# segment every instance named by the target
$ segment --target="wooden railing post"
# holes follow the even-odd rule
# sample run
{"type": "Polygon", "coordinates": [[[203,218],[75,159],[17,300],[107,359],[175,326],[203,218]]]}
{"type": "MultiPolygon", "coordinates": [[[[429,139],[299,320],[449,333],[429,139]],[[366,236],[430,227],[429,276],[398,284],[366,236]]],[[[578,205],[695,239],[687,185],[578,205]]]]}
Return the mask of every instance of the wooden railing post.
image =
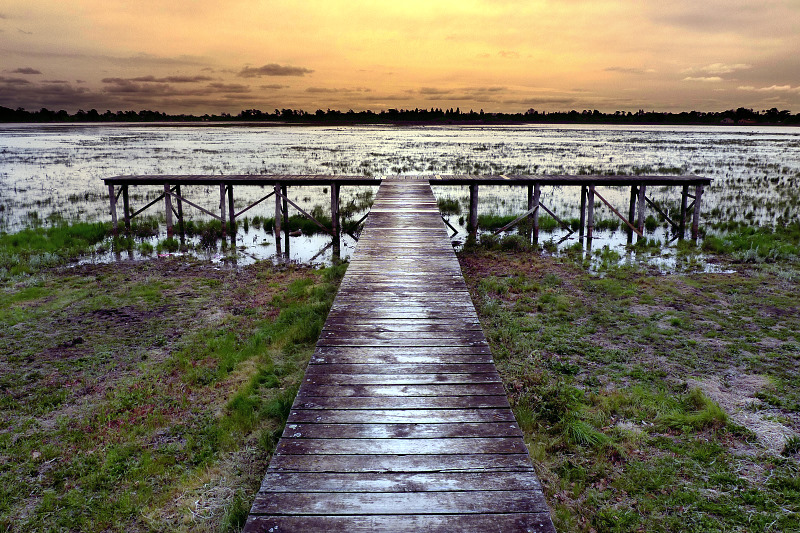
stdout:
{"type": "Polygon", "coordinates": [[[124,220],[127,235],[131,233],[130,208],[128,186],[128,184],[122,185],[123,200],[124,220]]]}
{"type": "Polygon", "coordinates": [[[164,199],[165,203],[167,235],[170,238],[173,234],[173,221],[172,204],[169,184],[164,182],[164,199]]]}
{"type": "MultiPolygon", "coordinates": [[[[534,244],[538,244],[539,230],[539,209],[537,209],[532,213],[533,221],[533,236],[534,244]]],[[[535,182],[534,186],[534,190],[533,205],[529,208],[534,208],[540,206],[540,201],[541,191],[539,182],[535,182]]]]}
{"type": "Polygon", "coordinates": [[[681,200],[680,215],[679,233],[679,237],[682,241],[685,237],[686,221],[687,212],[688,194],[688,185],[684,185],[682,188],[681,200]]]}
{"type": "Polygon", "coordinates": [[[229,184],[227,187],[228,197],[229,214],[230,228],[232,237],[232,241],[235,245],[235,237],[236,233],[235,218],[234,202],[233,189],[233,185],[229,184]]]}
{"type": "Polygon", "coordinates": [[[579,239],[583,239],[584,235],[586,220],[587,191],[587,187],[583,184],[581,187],[580,214],[579,239]]]}
{"type": "Polygon", "coordinates": [[[701,198],[703,193],[704,187],[701,185],[697,185],[695,189],[695,197],[693,214],[692,227],[692,240],[697,240],[699,233],[699,221],[701,210],[701,198]]]}
{"type": "Polygon", "coordinates": [[[226,192],[224,183],[220,183],[220,208],[221,218],[220,216],[221,224],[221,228],[223,239],[224,240],[226,236],[226,209],[225,194],[226,192]]]}
{"type": "Polygon", "coordinates": [[[113,234],[116,236],[118,233],[118,223],[117,219],[116,198],[113,184],[109,184],[108,187],[110,199],[110,213],[112,221],[113,234]]]}
{"type": "Polygon", "coordinates": [[[637,209],[637,227],[640,233],[644,233],[645,217],[645,210],[646,202],[645,204],[646,185],[643,183],[641,183],[638,190],[637,209]]]}
{"type": "Polygon", "coordinates": [[[474,237],[477,235],[478,221],[478,184],[473,182],[470,186],[470,208],[468,226],[469,233],[474,237]]]}
{"type": "Polygon", "coordinates": [[[592,183],[588,186],[587,203],[587,231],[586,236],[589,241],[593,238],[594,220],[594,205],[595,187],[592,183]]]}

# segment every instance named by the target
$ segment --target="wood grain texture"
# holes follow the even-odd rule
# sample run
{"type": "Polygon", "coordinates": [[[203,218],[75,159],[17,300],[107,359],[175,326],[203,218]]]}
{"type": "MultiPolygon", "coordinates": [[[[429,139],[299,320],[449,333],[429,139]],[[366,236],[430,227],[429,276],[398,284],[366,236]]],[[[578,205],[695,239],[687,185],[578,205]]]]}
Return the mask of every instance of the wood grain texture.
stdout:
{"type": "Polygon", "coordinates": [[[490,352],[430,187],[425,180],[384,180],[338,292],[289,415],[289,419],[250,512],[245,531],[553,531],[546,502],[490,352]]]}

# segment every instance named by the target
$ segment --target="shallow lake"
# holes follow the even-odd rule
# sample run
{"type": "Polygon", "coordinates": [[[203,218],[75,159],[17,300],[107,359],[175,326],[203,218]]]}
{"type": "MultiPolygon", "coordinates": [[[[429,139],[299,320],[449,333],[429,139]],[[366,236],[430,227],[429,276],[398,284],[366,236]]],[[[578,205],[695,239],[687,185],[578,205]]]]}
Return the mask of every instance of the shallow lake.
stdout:
{"type": "MultiPolygon", "coordinates": [[[[0,125],[0,231],[11,232],[32,223],[44,223],[55,215],[68,220],[110,220],[107,190],[100,179],[110,176],[136,174],[346,174],[368,175],[491,174],[697,174],[714,180],[703,196],[702,226],[729,220],[766,224],[796,220],[800,210],[800,128],[733,126],[643,126],[637,127],[573,125],[418,127],[374,126],[313,127],[305,126],[200,125],[24,125],[0,125]]],[[[481,187],[479,213],[504,215],[524,212],[527,191],[518,187],[481,187]]],[[[243,261],[276,255],[273,235],[251,227],[246,234],[241,228],[236,240],[243,261]]],[[[302,234],[289,242],[292,260],[324,262],[331,259],[327,236],[302,234]]],[[[579,209],[579,188],[543,187],[541,201],[562,218],[577,217],[579,209]]],[[[294,187],[289,190],[290,198],[308,211],[317,205],[329,210],[328,193],[321,187],[294,187]]],[[[463,240],[467,187],[434,187],[437,197],[459,200],[463,212],[448,219],[460,232],[454,238],[463,240]]],[[[679,206],[680,188],[656,187],[647,194],[672,215],[679,206]]],[[[189,200],[211,207],[218,201],[218,189],[195,186],[182,191],[189,200]]],[[[595,246],[622,247],[626,241],[624,230],[598,232],[595,246]]],[[[156,187],[134,187],[130,193],[135,209],[161,194],[156,187]]],[[[609,187],[601,193],[623,212],[627,206],[628,189],[609,187]]],[[[264,189],[239,187],[236,191],[237,207],[265,195],[264,189]]],[[[265,202],[248,212],[248,216],[273,216],[271,202],[265,202]]],[[[352,201],[364,188],[343,187],[341,203],[352,201]]],[[[669,231],[661,224],[648,237],[669,241],[669,231]]],[[[342,253],[346,258],[356,241],[345,236],[342,253]]],[[[598,204],[597,219],[613,218],[611,212],[598,204]]],[[[557,242],[567,234],[558,230],[542,236],[557,242]]],[[[199,219],[206,215],[187,207],[186,216],[199,219]]],[[[222,257],[220,252],[211,248],[203,253],[212,259],[222,257]]],[[[160,203],[148,212],[164,213],[160,203]]]]}

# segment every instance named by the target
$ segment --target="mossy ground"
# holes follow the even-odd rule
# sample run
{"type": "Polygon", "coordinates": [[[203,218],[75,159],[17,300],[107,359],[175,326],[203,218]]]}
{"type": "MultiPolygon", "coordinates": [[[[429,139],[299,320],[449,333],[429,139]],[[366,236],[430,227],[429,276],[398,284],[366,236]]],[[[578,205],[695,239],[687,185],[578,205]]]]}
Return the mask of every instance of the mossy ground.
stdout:
{"type": "Polygon", "coordinates": [[[495,359],[542,482],[558,531],[800,531],[800,459],[796,436],[800,430],[800,279],[796,263],[730,264],[731,274],[659,274],[640,268],[610,266],[599,274],[591,274],[573,260],[526,252],[476,250],[460,254],[460,260],[495,359]]]}
{"type": "Polygon", "coordinates": [[[242,523],[260,483],[345,267],[317,271],[303,268],[276,268],[264,262],[236,270],[221,270],[188,258],[41,270],[22,281],[5,282],[0,291],[0,531],[207,531],[236,530],[242,523]]]}

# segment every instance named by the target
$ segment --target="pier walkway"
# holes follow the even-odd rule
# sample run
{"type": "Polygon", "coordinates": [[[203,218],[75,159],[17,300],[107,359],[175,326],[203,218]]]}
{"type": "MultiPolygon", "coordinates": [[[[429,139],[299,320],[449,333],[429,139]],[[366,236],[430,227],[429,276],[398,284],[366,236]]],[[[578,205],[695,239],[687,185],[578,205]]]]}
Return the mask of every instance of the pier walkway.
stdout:
{"type": "Polygon", "coordinates": [[[554,531],[548,509],[473,306],[429,184],[427,180],[384,180],[328,317],[282,436],[251,510],[245,531],[426,531],[554,531]]]}

